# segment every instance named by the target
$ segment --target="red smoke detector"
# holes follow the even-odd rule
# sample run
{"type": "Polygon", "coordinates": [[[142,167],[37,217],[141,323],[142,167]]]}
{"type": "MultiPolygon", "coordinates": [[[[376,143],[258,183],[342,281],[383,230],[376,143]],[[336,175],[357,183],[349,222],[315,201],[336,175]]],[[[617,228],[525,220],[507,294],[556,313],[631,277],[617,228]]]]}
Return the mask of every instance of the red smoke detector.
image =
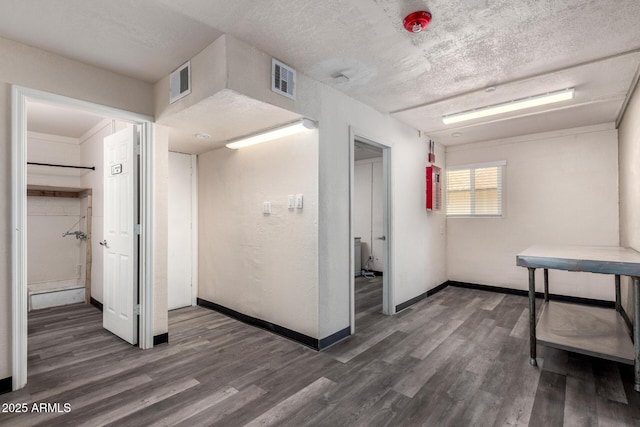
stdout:
{"type": "Polygon", "coordinates": [[[432,18],[431,13],[426,11],[418,11],[410,14],[405,17],[403,23],[406,30],[413,33],[418,33],[425,29],[429,24],[432,18]]]}

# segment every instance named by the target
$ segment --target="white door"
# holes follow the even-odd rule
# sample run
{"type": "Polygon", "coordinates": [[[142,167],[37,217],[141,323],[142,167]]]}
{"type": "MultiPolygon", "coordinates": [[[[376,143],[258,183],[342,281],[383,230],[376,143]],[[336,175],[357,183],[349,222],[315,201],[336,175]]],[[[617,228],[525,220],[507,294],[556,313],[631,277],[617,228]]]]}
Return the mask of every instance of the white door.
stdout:
{"type": "Polygon", "coordinates": [[[192,305],[192,191],[192,155],[169,152],[168,217],[169,224],[168,235],[168,306],[170,310],[192,305]]]}
{"type": "Polygon", "coordinates": [[[384,272],[384,246],[386,238],[383,223],[383,198],[384,194],[383,183],[383,166],[382,159],[372,163],[372,170],[371,219],[372,241],[372,248],[373,264],[371,269],[377,271],[384,272]]]}
{"type": "Polygon", "coordinates": [[[138,236],[135,231],[138,217],[138,158],[136,154],[137,136],[137,128],[133,126],[104,138],[104,240],[99,244],[102,246],[104,263],[103,283],[104,289],[103,314],[103,327],[131,344],[138,344],[138,325],[136,311],[138,299],[138,236]]]}

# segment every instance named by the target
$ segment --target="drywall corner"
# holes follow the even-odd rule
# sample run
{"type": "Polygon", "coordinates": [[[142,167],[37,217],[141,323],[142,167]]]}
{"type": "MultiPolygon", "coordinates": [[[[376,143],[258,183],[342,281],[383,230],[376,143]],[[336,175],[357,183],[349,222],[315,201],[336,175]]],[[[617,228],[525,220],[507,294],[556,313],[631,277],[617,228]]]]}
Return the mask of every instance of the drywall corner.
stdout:
{"type": "Polygon", "coordinates": [[[161,126],[154,125],[153,139],[154,149],[153,193],[153,207],[154,219],[153,230],[154,234],[153,247],[153,262],[154,266],[153,279],[154,304],[153,331],[154,337],[168,332],[168,304],[167,299],[168,291],[167,286],[168,228],[168,152],[169,129],[161,126]]]}
{"type": "Polygon", "coordinates": [[[223,35],[212,43],[191,59],[191,93],[171,104],[169,100],[169,85],[170,75],[166,76],[156,83],[154,87],[155,103],[155,113],[156,121],[162,123],[163,119],[193,106],[227,87],[227,62],[226,41],[227,35],[223,35]]]}

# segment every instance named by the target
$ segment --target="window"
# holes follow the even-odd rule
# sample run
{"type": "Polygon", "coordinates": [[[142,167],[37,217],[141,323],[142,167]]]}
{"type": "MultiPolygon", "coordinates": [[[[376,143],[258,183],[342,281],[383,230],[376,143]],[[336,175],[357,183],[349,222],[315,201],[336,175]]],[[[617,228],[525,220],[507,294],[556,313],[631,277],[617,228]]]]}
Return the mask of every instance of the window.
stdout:
{"type": "Polygon", "coordinates": [[[503,171],[506,161],[451,167],[447,169],[446,192],[446,204],[447,216],[502,216],[503,212],[502,204],[503,198],[503,171]]]}

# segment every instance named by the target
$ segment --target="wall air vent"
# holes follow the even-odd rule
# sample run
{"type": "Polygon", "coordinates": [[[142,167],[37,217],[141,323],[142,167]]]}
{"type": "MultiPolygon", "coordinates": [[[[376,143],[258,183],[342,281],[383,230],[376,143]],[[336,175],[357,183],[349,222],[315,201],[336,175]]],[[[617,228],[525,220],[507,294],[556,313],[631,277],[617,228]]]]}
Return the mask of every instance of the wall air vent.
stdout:
{"type": "Polygon", "coordinates": [[[272,74],[271,78],[272,86],[272,91],[292,99],[296,100],[296,90],[295,85],[296,75],[296,71],[290,67],[272,58],[272,74]]]}
{"type": "Polygon", "coordinates": [[[170,103],[173,103],[178,100],[191,93],[191,84],[190,61],[188,61],[181,66],[170,75],[170,103]]]}

